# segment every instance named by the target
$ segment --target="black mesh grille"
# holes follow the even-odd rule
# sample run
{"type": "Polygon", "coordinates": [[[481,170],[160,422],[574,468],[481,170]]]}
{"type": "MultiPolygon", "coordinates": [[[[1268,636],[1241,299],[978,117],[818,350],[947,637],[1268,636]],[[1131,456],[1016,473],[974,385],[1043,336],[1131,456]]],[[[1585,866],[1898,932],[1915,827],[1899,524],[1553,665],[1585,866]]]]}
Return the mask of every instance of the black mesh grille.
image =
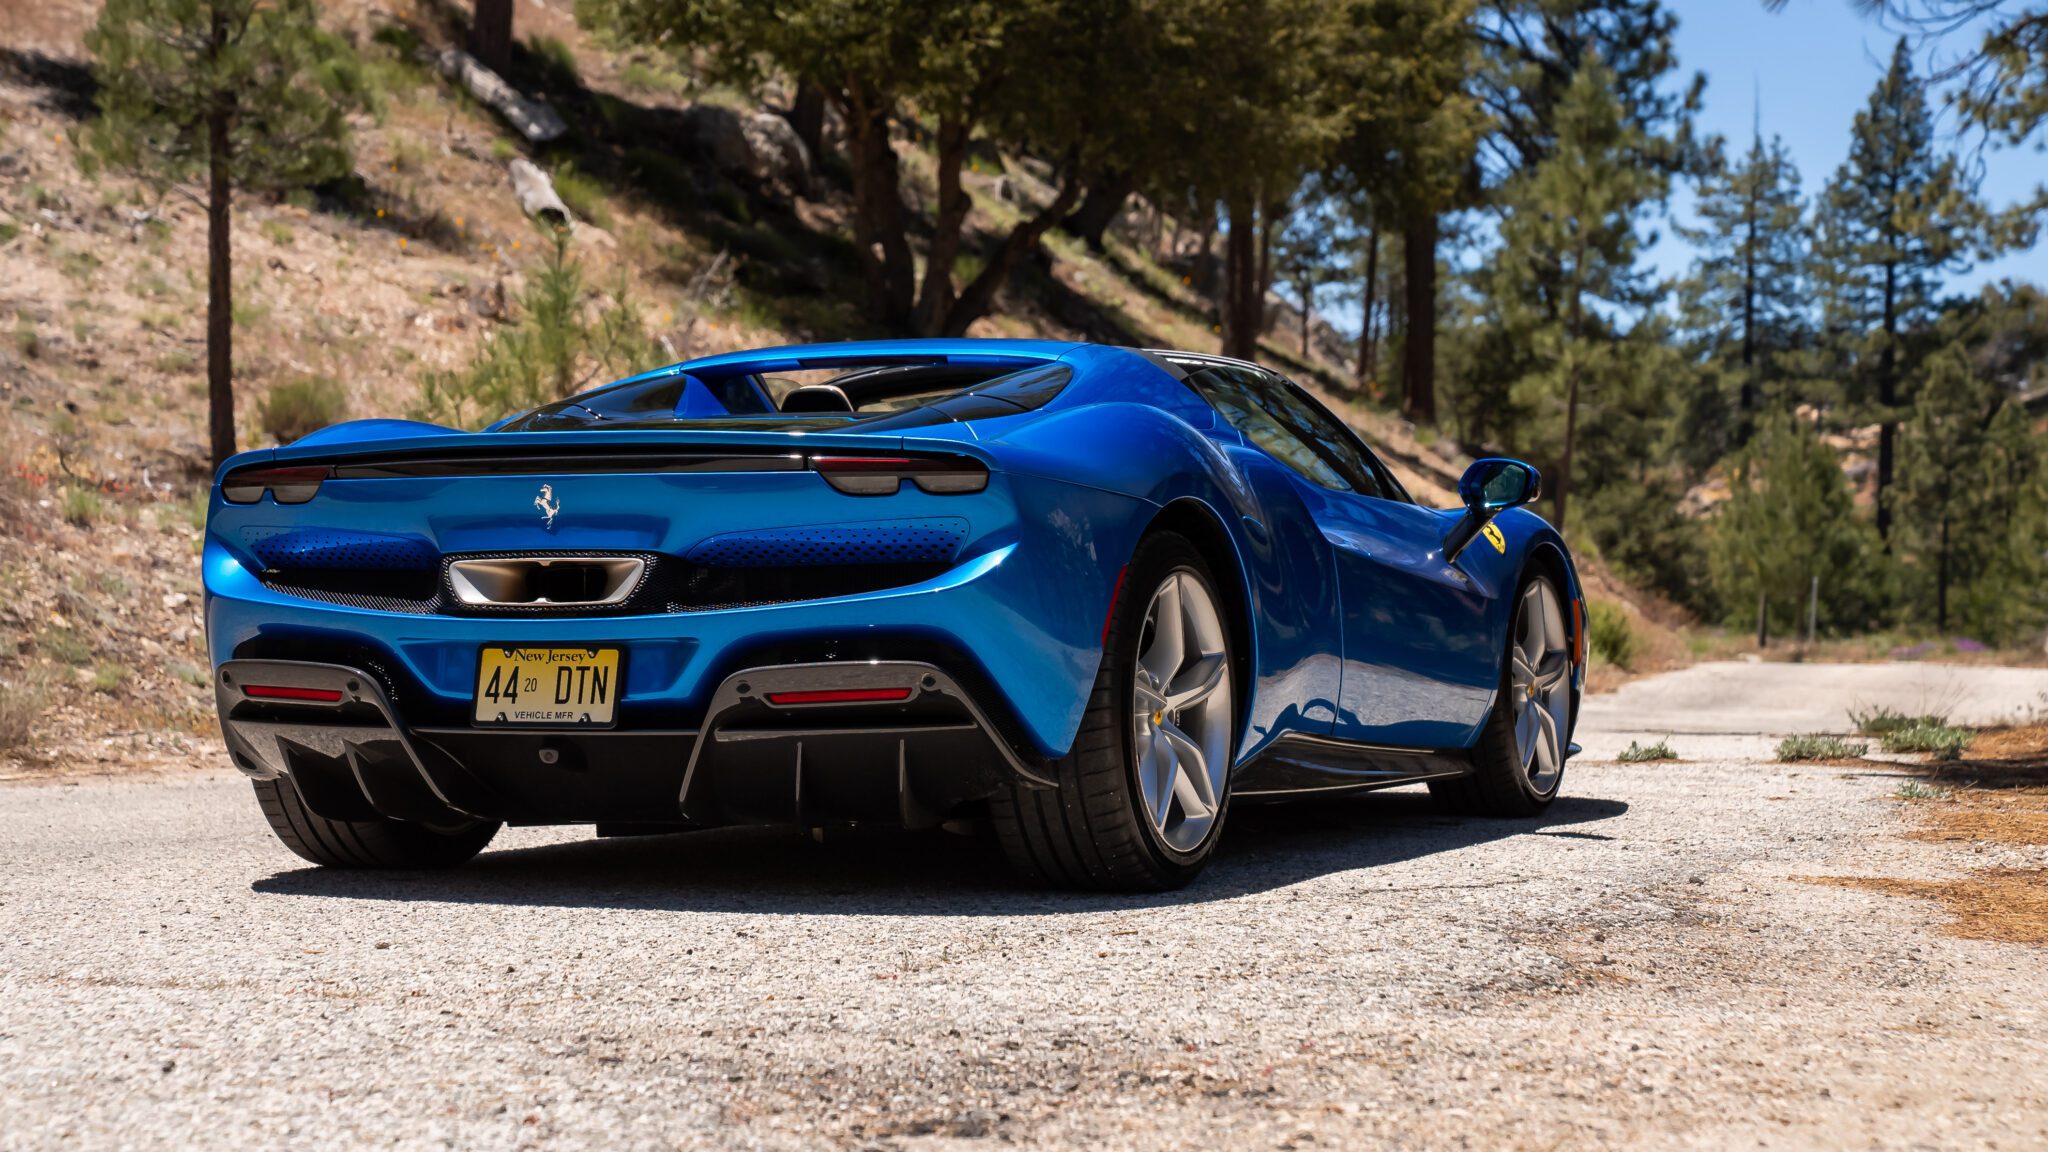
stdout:
{"type": "MultiPolygon", "coordinates": [[[[442,568],[412,570],[270,569],[261,575],[266,586],[282,593],[369,610],[409,614],[497,617],[655,615],[785,603],[870,592],[917,583],[943,573],[946,562],[807,564],[724,566],[692,563],[672,556],[628,553],[648,561],[648,571],[631,595],[621,603],[583,607],[573,605],[477,606],[460,603],[450,590],[442,568]]],[[[532,553],[489,553],[454,558],[509,558],[532,553]]]]}

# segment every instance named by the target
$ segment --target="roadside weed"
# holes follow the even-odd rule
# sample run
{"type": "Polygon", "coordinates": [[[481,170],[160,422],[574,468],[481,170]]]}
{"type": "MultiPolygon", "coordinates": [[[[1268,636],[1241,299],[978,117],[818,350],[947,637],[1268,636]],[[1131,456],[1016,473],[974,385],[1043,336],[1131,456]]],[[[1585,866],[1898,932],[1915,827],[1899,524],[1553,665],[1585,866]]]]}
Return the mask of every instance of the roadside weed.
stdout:
{"type": "Polygon", "coordinates": [[[1848,717],[1858,733],[1862,735],[1881,737],[1898,730],[1922,726],[1941,726],[1947,722],[1946,713],[1931,713],[1914,715],[1884,706],[1875,706],[1865,710],[1849,709],[1848,717]]]}
{"type": "Polygon", "coordinates": [[[1776,748],[1776,759],[1781,762],[1792,762],[1816,760],[1840,760],[1860,758],[1870,750],[1867,743],[1845,741],[1839,737],[1823,734],[1805,734],[1785,738],[1776,748]]]}
{"type": "Polygon", "coordinates": [[[1948,789],[1927,785],[1917,781],[1908,781],[1899,785],[1896,794],[1900,800],[1946,800],[1951,794],[1948,789]]]}
{"type": "Polygon", "coordinates": [[[94,691],[104,693],[113,693],[122,687],[129,679],[130,673],[128,668],[118,663],[102,663],[97,666],[92,677],[91,687],[94,691]]]}
{"type": "Polygon", "coordinates": [[[1632,740],[1630,746],[1617,755],[1617,762],[1630,763],[1677,760],[1677,756],[1666,740],[1661,740],[1654,744],[1646,746],[1632,740]]]}
{"type": "Polygon", "coordinates": [[[1886,731],[1881,738],[1882,747],[1888,753],[1927,753],[1937,760],[1953,760],[1959,758],[1963,750],[1976,735],[1973,729],[1923,722],[1886,731]]]}

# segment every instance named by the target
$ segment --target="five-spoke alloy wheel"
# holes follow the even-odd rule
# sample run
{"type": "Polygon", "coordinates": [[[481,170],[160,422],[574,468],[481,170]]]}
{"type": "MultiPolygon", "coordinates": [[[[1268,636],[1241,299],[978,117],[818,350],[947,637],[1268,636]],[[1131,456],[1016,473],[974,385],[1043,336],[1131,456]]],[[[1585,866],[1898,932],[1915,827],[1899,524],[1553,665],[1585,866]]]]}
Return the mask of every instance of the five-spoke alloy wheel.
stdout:
{"type": "Polygon", "coordinates": [[[1174,850],[1188,853],[1201,845],[1218,819],[1229,766],[1233,717],[1227,630],[1214,596],[1201,577],[1190,569],[1175,569],[1156,587],[1146,615],[1134,675],[1132,715],[1138,789],[1153,830],[1174,850]]]}

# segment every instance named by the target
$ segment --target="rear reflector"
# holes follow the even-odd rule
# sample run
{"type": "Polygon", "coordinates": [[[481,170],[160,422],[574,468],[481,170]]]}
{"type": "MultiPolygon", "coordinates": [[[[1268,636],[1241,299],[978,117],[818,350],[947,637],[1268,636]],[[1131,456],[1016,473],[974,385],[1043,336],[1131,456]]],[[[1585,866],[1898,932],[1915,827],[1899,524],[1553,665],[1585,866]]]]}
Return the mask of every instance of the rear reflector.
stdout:
{"type": "Polygon", "coordinates": [[[766,694],[766,699],[773,705],[793,705],[868,702],[895,702],[909,699],[912,693],[910,687],[797,691],[766,694]]]}
{"type": "Polygon", "coordinates": [[[311,500],[331,471],[328,465],[238,469],[223,479],[221,487],[223,498],[231,503],[250,504],[258,502],[267,489],[278,504],[301,504],[311,500]]]}
{"type": "Polygon", "coordinates": [[[339,703],[344,698],[341,690],[269,685],[244,685],[242,691],[248,698],[329,703],[339,703]]]}
{"type": "Polygon", "coordinates": [[[983,491],[988,484],[988,470],[978,461],[963,457],[813,456],[810,463],[836,490],[853,495],[893,495],[905,478],[929,494],[960,494],[983,491]]]}

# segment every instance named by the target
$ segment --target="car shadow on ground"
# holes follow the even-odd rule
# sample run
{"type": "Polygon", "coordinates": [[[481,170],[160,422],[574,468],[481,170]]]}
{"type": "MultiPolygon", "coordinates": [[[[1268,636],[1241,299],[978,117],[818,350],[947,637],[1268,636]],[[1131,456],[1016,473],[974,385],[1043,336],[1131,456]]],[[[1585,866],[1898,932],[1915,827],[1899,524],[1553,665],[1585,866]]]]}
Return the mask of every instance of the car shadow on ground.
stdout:
{"type": "Polygon", "coordinates": [[[1328,874],[1387,865],[1443,852],[1535,835],[1610,840],[1597,826],[1629,810],[1619,799],[1562,797],[1538,820],[1490,820],[1446,816],[1423,793],[1389,792],[1342,800],[1235,808],[1214,861],[1196,882],[1178,892],[1138,895],[1048,891],[1020,886],[991,847],[981,840],[943,834],[872,833],[828,835],[822,844],[784,829],[749,828],[562,843],[487,852],[461,869],[434,873],[382,873],[301,868],[260,879],[251,886],[258,894],[423,902],[676,911],[872,915],[1029,915],[1153,908],[1223,900],[1277,889],[1328,874]]]}

